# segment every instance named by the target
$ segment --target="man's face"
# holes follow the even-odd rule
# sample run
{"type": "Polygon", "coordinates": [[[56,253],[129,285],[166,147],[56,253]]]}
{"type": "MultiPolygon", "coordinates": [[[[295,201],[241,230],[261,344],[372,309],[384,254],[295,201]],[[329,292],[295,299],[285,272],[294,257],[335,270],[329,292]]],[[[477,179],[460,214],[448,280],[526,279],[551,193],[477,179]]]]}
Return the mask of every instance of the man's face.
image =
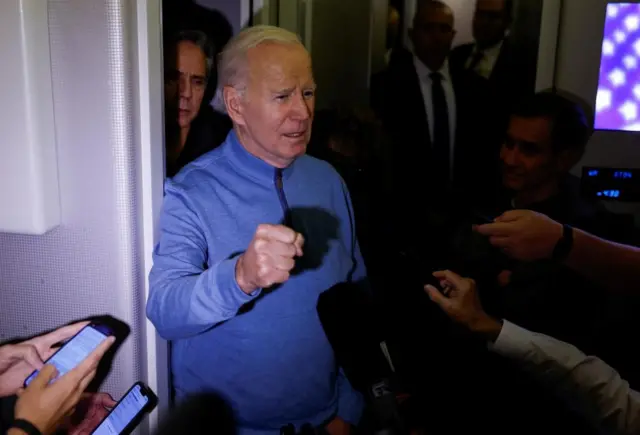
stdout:
{"type": "Polygon", "coordinates": [[[450,8],[437,5],[428,5],[421,8],[418,12],[414,20],[413,27],[410,31],[410,35],[417,57],[430,68],[438,68],[442,65],[449,54],[455,33],[453,28],[454,20],[453,13],[450,8]]]}
{"type": "Polygon", "coordinates": [[[230,114],[238,126],[243,143],[251,153],[274,166],[283,168],[292,163],[295,158],[305,153],[310,138],[315,99],[315,83],[313,77],[310,57],[304,46],[297,44],[285,44],[263,43],[249,50],[247,54],[249,72],[246,87],[243,94],[232,91],[229,98],[225,97],[230,114]]]}
{"type": "Polygon", "coordinates": [[[181,41],[169,56],[169,63],[166,71],[165,90],[165,98],[167,105],[167,115],[176,120],[180,128],[188,127],[198,114],[203,98],[206,86],[206,58],[204,52],[194,43],[187,41],[181,41]]]}
{"type": "Polygon", "coordinates": [[[513,116],[510,121],[506,140],[502,146],[500,156],[503,164],[502,175],[504,187],[516,191],[530,190],[556,181],[563,171],[559,155],[553,151],[551,140],[551,123],[549,119],[541,117],[533,118],[525,118],[513,116]]]}
{"type": "Polygon", "coordinates": [[[473,23],[473,36],[477,43],[482,47],[489,47],[496,44],[503,39],[509,24],[509,19],[505,12],[505,0],[477,0],[473,23]]]}

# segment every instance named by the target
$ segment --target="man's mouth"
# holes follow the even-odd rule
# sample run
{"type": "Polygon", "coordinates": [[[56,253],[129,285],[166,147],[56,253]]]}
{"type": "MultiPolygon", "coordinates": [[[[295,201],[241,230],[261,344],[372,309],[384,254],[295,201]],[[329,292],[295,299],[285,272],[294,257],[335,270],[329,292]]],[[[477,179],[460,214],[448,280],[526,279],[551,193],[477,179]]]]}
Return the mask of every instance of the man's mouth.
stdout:
{"type": "Polygon", "coordinates": [[[306,130],[303,131],[290,133],[286,133],[283,135],[289,138],[299,138],[303,137],[306,132],[306,130]]]}

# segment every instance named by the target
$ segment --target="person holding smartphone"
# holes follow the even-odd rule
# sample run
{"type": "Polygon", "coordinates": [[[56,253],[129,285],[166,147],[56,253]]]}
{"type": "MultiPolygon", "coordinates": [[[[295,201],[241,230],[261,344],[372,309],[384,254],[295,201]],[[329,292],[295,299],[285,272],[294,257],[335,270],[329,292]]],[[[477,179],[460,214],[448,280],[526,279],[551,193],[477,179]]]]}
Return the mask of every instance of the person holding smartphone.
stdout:
{"type": "Polygon", "coordinates": [[[640,434],[640,393],[630,388],[628,383],[614,369],[598,358],[586,355],[571,344],[520,327],[508,321],[495,318],[485,313],[478,296],[475,282],[448,271],[434,273],[443,288],[442,292],[430,284],[424,287],[429,296],[450,318],[486,340],[490,350],[515,362],[523,369],[548,388],[603,433],[628,434],[640,434]]]}
{"type": "MultiPolygon", "coordinates": [[[[43,361],[47,360],[58,350],[55,346],[75,335],[90,322],[79,322],[17,344],[0,346],[0,398],[7,398],[14,395],[18,396],[13,415],[7,431],[9,435],[48,433],[55,431],[81,400],[88,400],[92,403],[107,403],[104,394],[87,396],[83,394],[86,387],[95,375],[98,363],[116,339],[110,336],[100,344],[80,364],[53,383],[49,382],[57,377],[57,369],[52,365],[44,365],[43,361]],[[23,389],[24,380],[35,370],[41,371],[27,388],[23,389]]],[[[89,418],[97,424],[103,417],[93,412],[88,414],[89,418]]],[[[74,428],[70,428],[73,434],[90,432],[79,432],[74,428]]],[[[86,426],[81,423],[78,427],[86,426]]]]}

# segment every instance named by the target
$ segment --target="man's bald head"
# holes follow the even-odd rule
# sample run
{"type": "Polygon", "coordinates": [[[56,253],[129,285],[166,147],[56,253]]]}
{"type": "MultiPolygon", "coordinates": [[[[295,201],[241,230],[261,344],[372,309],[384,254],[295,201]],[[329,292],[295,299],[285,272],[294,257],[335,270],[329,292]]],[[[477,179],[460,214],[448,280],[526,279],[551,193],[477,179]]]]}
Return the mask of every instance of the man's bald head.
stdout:
{"type": "Polygon", "coordinates": [[[421,0],[423,1],[418,1],[416,11],[413,18],[413,26],[414,28],[419,25],[434,14],[442,14],[443,17],[447,17],[447,21],[450,20],[449,25],[453,30],[455,22],[454,13],[450,6],[439,0],[421,0]]]}
{"type": "Polygon", "coordinates": [[[435,0],[419,2],[413,21],[413,27],[410,31],[410,35],[416,56],[429,68],[435,71],[441,68],[451,49],[452,42],[455,35],[454,24],[454,14],[452,9],[448,5],[443,2],[435,0]]]}

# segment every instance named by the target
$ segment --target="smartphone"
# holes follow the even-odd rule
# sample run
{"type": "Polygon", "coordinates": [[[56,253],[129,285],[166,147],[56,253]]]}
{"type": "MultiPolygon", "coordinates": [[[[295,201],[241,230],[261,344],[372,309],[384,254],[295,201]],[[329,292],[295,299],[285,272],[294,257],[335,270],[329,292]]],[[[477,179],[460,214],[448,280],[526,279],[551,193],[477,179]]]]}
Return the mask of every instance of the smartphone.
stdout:
{"type": "Polygon", "coordinates": [[[136,382],[92,433],[92,435],[119,435],[131,433],[141,421],[145,414],[152,411],[157,404],[157,397],[150,388],[141,382],[136,382]]]}
{"type": "MultiPolygon", "coordinates": [[[[80,363],[105,340],[113,334],[112,329],[104,324],[91,323],[83,328],[75,335],[60,347],[61,348],[46,361],[45,364],[51,364],[55,366],[58,372],[56,379],[62,376],[74,368],[80,363]]],[[[25,388],[36,377],[39,371],[36,370],[30,375],[26,379],[24,383],[25,388]]]]}
{"type": "Polygon", "coordinates": [[[489,224],[494,222],[495,218],[490,216],[490,215],[482,213],[475,211],[477,212],[473,212],[473,224],[478,225],[489,224]]]}

